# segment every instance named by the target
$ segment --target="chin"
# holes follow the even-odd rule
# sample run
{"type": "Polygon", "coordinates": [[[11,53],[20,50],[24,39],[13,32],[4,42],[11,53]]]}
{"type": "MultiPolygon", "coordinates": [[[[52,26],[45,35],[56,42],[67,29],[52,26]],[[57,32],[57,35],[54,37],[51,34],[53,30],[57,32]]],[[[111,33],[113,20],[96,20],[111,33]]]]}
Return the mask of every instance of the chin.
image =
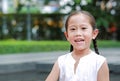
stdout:
{"type": "Polygon", "coordinates": [[[79,51],[84,50],[85,50],[85,47],[77,47],[76,50],[81,50],[79,51]]]}

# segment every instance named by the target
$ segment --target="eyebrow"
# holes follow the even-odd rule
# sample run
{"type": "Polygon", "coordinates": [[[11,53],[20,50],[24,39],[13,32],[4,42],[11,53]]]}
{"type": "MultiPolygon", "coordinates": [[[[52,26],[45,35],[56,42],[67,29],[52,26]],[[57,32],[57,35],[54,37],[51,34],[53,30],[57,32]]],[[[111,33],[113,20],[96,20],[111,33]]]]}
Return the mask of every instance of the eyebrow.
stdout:
{"type": "Polygon", "coordinates": [[[68,25],[69,27],[76,26],[74,27],[79,26],[88,26],[85,24],[77,25],[71,24],[73,25],[68,25]]]}
{"type": "Polygon", "coordinates": [[[73,25],[68,25],[68,27],[74,27],[72,26],[76,27],[76,25],[72,24],[73,25]]]}

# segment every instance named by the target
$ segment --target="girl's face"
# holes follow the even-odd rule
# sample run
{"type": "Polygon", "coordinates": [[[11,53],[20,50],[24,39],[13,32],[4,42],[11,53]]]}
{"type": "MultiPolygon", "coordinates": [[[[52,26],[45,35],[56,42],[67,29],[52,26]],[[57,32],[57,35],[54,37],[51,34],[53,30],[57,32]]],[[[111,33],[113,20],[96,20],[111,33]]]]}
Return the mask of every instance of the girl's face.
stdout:
{"type": "Polygon", "coordinates": [[[67,39],[72,45],[74,49],[80,50],[89,49],[90,47],[91,40],[96,38],[97,34],[98,34],[98,30],[97,29],[93,30],[92,26],[91,26],[89,18],[85,15],[83,14],[76,14],[78,15],[71,16],[68,22],[67,32],[66,30],[65,35],[67,39]]]}

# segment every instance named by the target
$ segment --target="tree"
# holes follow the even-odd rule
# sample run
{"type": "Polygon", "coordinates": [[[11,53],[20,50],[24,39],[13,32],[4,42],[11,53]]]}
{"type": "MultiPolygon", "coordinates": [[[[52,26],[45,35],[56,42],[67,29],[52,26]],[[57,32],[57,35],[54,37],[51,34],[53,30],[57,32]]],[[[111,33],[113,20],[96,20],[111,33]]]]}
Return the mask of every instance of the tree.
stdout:
{"type": "MultiPolygon", "coordinates": [[[[97,26],[100,30],[102,25],[103,26],[105,30],[106,34],[108,32],[109,24],[115,22],[113,23],[120,23],[120,18],[119,19],[120,13],[120,1],[118,0],[71,0],[71,1],[69,0],[64,6],[63,4],[61,8],[63,9],[67,9],[69,6],[69,12],[67,13],[68,15],[71,11],[78,10],[86,10],[93,14],[95,18],[97,23],[97,26]]],[[[119,32],[118,30],[119,34],[120,32],[119,33],[120,29],[120,24],[118,24],[117,27],[119,30],[119,32]]],[[[104,36],[103,34],[102,36],[104,36]]],[[[118,38],[120,38],[119,36],[118,38]]]]}

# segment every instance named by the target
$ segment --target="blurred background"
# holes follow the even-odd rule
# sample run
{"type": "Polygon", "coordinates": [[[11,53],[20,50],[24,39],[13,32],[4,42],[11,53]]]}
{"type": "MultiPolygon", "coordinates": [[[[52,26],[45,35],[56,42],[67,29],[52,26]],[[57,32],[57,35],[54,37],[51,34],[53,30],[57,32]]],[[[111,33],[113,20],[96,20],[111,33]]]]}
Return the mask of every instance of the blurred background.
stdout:
{"type": "Polygon", "coordinates": [[[120,17],[120,0],[0,0],[0,81],[44,81],[46,77],[49,73],[51,69],[53,64],[59,55],[64,54],[69,51],[69,47],[70,47],[69,43],[67,42],[63,32],[65,31],[64,24],[66,19],[70,12],[74,11],[75,10],[86,10],[88,11],[95,17],[96,21],[97,28],[99,29],[98,42],[98,46],[100,49],[100,53],[104,55],[108,60],[108,62],[110,69],[110,75],[111,81],[119,81],[120,79],[120,59],[119,61],[120,53],[120,17]]]}
{"type": "Polygon", "coordinates": [[[99,39],[111,40],[115,40],[119,41],[120,39],[120,17],[119,19],[120,13],[120,1],[118,0],[0,0],[0,40],[8,39],[23,40],[64,40],[63,32],[64,30],[64,24],[66,16],[72,11],[77,10],[86,10],[90,12],[95,16],[96,20],[97,26],[99,29],[100,30],[99,39]]]}

